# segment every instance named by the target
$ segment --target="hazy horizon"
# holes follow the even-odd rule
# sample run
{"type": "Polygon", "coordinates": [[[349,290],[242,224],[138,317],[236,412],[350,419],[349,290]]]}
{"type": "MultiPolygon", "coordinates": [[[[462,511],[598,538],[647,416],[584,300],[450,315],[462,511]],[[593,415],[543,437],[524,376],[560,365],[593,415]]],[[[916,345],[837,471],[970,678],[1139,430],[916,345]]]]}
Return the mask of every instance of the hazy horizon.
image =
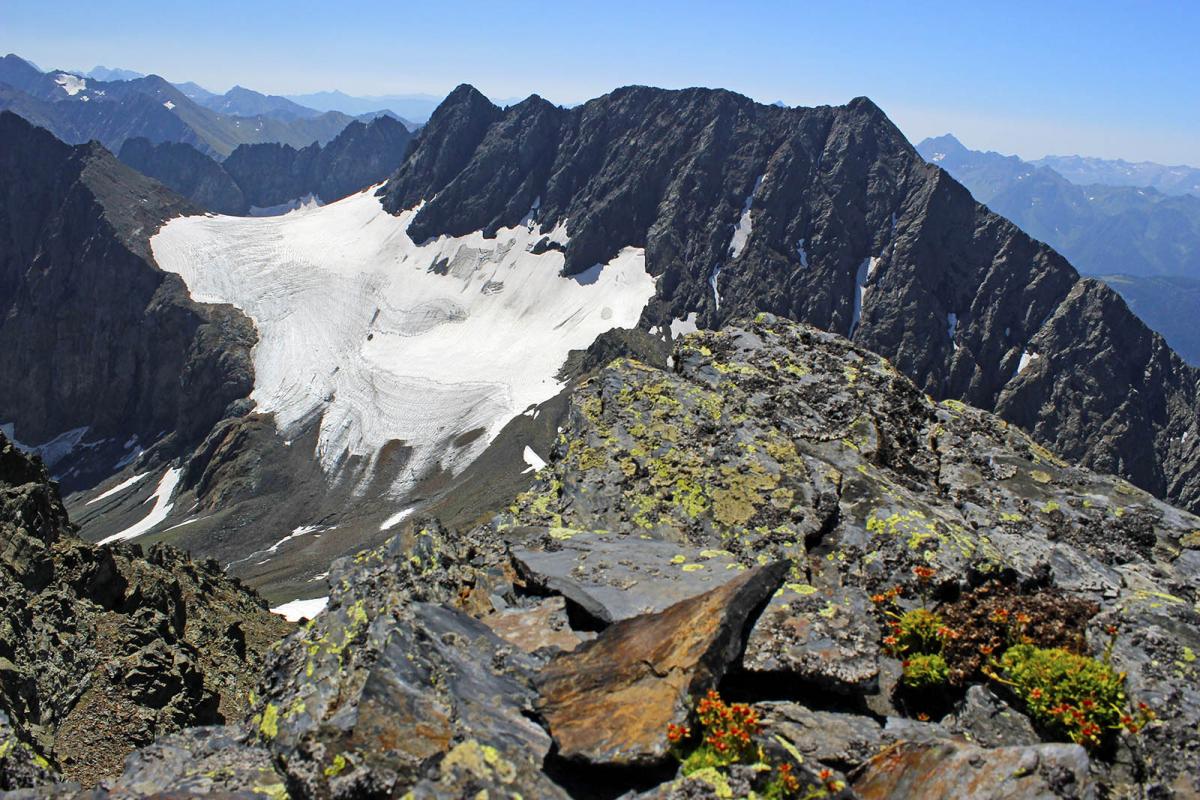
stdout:
{"type": "Polygon", "coordinates": [[[92,5],[70,0],[54,4],[9,0],[0,14],[0,47],[48,69],[88,70],[98,65],[155,74],[222,93],[235,84],[269,94],[298,95],[337,90],[352,96],[443,95],[460,83],[470,83],[494,99],[536,95],[571,105],[633,83],[675,88],[707,86],[739,92],[762,102],[805,106],[842,103],[864,94],[878,104],[913,142],[950,132],[970,147],[1034,159],[1055,153],[1200,166],[1200,104],[1191,100],[1200,59],[1189,39],[1200,26],[1200,6],[1177,4],[1136,7],[1120,2],[1040,4],[1021,2],[978,8],[940,1],[894,10],[856,1],[834,8],[768,1],[741,8],[708,2],[663,2],[647,7],[624,0],[588,8],[538,2],[524,4],[524,13],[496,15],[494,6],[461,0],[424,9],[371,1],[335,8],[315,2],[267,0],[249,6],[229,0],[167,7],[147,2],[112,2],[97,16],[92,5]]]}

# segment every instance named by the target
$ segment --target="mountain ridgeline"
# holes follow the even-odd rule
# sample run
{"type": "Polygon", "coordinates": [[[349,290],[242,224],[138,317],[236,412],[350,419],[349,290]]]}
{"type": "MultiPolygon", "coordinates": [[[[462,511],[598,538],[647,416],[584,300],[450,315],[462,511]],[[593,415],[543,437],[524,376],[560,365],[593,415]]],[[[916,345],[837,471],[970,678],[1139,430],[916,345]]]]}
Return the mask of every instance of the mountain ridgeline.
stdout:
{"type": "MultiPolygon", "coordinates": [[[[0,110],[11,110],[51,132],[66,143],[81,144],[95,139],[115,153],[130,138],[144,137],[153,142],[184,142],[215,158],[225,158],[242,143],[279,142],[303,148],[313,142],[328,143],[355,118],[338,112],[316,113],[309,115],[279,114],[279,109],[266,105],[263,112],[252,116],[223,113],[194,100],[189,94],[155,74],[130,80],[97,80],[62,71],[45,73],[12,53],[0,59],[0,110]]],[[[233,110],[248,110],[239,104],[233,110]]]]}
{"type": "Polygon", "coordinates": [[[969,150],[950,134],[922,141],[916,148],[926,159],[951,173],[969,189],[975,198],[1017,224],[1030,235],[1055,247],[1082,273],[1101,278],[1122,295],[1135,312],[1191,364],[1200,364],[1200,346],[1194,322],[1197,307],[1194,301],[1200,282],[1200,197],[1179,192],[1174,195],[1151,187],[1120,185],[1142,174],[1149,185],[1155,174],[1134,170],[1123,176],[1100,170],[1072,175],[1099,178],[1120,183],[1078,185],[1048,165],[1062,160],[1024,161],[1015,156],[969,150]]]}
{"type": "Polygon", "coordinates": [[[386,179],[402,162],[413,136],[402,122],[383,115],[369,122],[354,121],[324,147],[316,142],[299,149],[283,143],[242,144],[220,164],[186,144],[167,142],[155,144],[144,138],[129,139],[121,146],[119,160],[173,189],[204,208],[221,213],[243,216],[255,209],[271,209],[310,195],[329,203],[386,179]]]}
{"type": "Polygon", "coordinates": [[[645,247],[647,269],[658,281],[658,292],[642,316],[645,327],[666,326],[697,311],[700,325],[710,327],[763,310],[835,331],[886,357],[932,396],[959,399],[1021,425],[1070,459],[1126,477],[1138,485],[1187,507],[1200,507],[1200,424],[1197,420],[1197,371],[1189,367],[1104,284],[1081,278],[1065,258],[978,203],[947,172],[926,163],[876,105],[861,97],[842,107],[788,108],[762,105],[724,90],[624,88],[568,110],[534,97],[502,111],[468,85],[451,93],[421,132],[408,159],[383,190],[384,206],[395,213],[425,201],[408,230],[414,240],[515,225],[533,209],[543,230],[567,222],[566,273],[578,273],[630,246],[645,247]]]}

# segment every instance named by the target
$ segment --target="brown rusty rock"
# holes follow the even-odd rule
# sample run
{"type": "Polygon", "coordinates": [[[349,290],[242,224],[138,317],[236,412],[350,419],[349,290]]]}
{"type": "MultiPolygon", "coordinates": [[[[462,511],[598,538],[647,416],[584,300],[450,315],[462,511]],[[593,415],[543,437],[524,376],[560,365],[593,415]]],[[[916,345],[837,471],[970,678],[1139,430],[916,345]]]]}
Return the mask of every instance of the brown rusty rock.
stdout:
{"type": "Polygon", "coordinates": [[[528,653],[532,653],[547,647],[569,652],[575,650],[584,639],[569,626],[565,599],[560,596],[545,599],[528,608],[507,609],[482,617],[481,621],[504,640],[528,653]]]}
{"type": "Polygon", "coordinates": [[[1081,746],[1073,744],[1046,744],[988,749],[951,741],[924,743],[905,741],[888,748],[865,765],[851,787],[861,800],[941,800],[946,797],[964,800],[1046,800],[1053,798],[1088,798],[1096,796],[1089,777],[1089,758],[1081,746]]]}
{"type": "Polygon", "coordinates": [[[562,757],[597,764],[642,765],[660,762],[668,756],[667,724],[687,721],[693,697],[714,687],[742,650],[751,623],[786,577],[791,562],[782,561],[747,571],[710,592],[675,604],[659,613],[631,618],[610,626],[596,639],[573,653],[558,656],[534,680],[539,693],[538,706],[562,757]]]}

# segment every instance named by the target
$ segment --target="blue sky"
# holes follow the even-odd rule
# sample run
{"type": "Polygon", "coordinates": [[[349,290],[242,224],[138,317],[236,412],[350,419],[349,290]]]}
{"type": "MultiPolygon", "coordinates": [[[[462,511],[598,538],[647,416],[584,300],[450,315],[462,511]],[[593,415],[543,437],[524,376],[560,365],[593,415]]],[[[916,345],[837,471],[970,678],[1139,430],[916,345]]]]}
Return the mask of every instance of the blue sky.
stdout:
{"type": "Polygon", "coordinates": [[[296,93],[337,88],[352,94],[442,93],[465,81],[494,97],[516,97],[535,92],[557,102],[577,102],[630,82],[671,87],[702,85],[729,88],[762,100],[806,105],[843,102],[857,95],[869,95],[915,140],[951,130],[972,147],[1036,157],[1053,152],[1200,164],[1200,2],[1051,2],[804,2],[628,0],[501,3],[442,0],[421,3],[218,0],[131,2],[0,0],[0,50],[19,53],[47,69],[119,66],[223,90],[236,83],[271,93],[296,93]]]}

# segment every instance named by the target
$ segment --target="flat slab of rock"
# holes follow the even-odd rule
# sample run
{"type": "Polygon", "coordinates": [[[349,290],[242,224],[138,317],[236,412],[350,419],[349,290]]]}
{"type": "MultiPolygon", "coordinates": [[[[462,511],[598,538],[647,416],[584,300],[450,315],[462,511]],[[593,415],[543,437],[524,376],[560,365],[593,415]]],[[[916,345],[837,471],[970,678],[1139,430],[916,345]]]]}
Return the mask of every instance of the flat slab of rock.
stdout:
{"type": "Polygon", "coordinates": [[[878,679],[880,630],[868,596],[863,590],[852,587],[817,588],[809,585],[787,584],[772,600],[755,625],[747,644],[742,666],[749,672],[787,672],[802,681],[811,682],[835,691],[848,692],[872,687],[878,679]]]}
{"type": "Polygon", "coordinates": [[[941,800],[946,797],[961,800],[1049,800],[1053,798],[1089,798],[1095,795],[1088,773],[1089,759],[1083,748],[1074,744],[1043,744],[1025,747],[981,748],[971,745],[944,741],[935,743],[901,742],[879,754],[863,768],[851,787],[861,800],[941,800]]]}
{"type": "Polygon", "coordinates": [[[768,702],[754,705],[766,729],[773,735],[781,738],[793,747],[810,762],[815,761],[842,769],[851,768],[866,761],[879,751],[883,740],[881,725],[872,718],[864,715],[815,710],[798,703],[786,702],[768,702]]]}
{"type": "Polygon", "coordinates": [[[512,544],[512,557],[523,577],[542,589],[559,593],[604,624],[662,610],[680,601],[701,594],[723,584],[743,568],[728,551],[712,549],[699,549],[664,540],[637,536],[575,530],[527,527],[515,529],[505,535],[512,544]]]}
{"type": "Polygon", "coordinates": [[[539,694],[537,706],[563,758],[595,764],[618,765],[650,765],[668,758],[667,725],[687,722],[695,697],[714,687],[742,650],[748,626],[784,580],[792,564],[782,561],[743,572],[711,592],[676,604],[659,613],[637,617],[613,624],[594,640],[573,653],[561,655],[544,668],[533,680],[539,694]]]}
{"type": "Polygon", "coordinates": [[[505,609],[482,618],[482,622],[504,640],[528,653],[533,653],[547,648],[568,652],[577,648],[585,639],[570,628],[564,597],[556,596],[543,599],[529,607],[505,609]]]}

